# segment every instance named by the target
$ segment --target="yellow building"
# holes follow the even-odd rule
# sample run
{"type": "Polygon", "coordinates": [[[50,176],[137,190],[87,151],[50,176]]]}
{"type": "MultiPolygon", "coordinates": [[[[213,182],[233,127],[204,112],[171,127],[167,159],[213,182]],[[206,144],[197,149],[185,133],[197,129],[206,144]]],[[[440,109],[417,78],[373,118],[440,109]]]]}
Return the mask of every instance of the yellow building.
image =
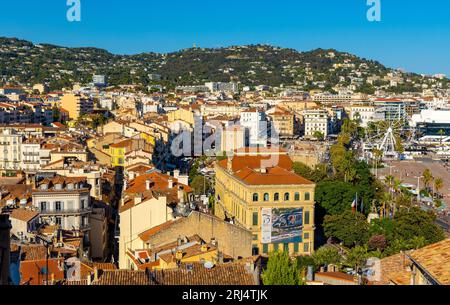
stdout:
{"type": "Polygon", "coordinates": [[[294,137],[294,114],[286,109],[279,107],[275,107],[273,112],[267,114],[271,119],[274,129],[280,137],[294,137]]]}
{"type": "Polygon", "coordinates": [[[65,94],[61,97],[60,106],[66,110],[69,114],[69,119],[77,119],[81,116],[87,114],[92,113],[93,109],[93,101],[88,98],[83,98],[82,96],[73,94],[65,94]]]}
{"type": "Polygon", "coordinates": [[[253,237],[252,254],[266,254],[272,251],[287,251],[291,254],[307,255],[312,253],[314,248],[314,202],[315,184],[296,174],[292,170],[292,162],[286,153],[276,148],[254,150],[249,148],[236,151],[236,156],[218,162],[215,166],[216,177],[215,188],[216,194],[215,215],[223,219],[228,219],[239,225],[252,231],[253,237]]]}
{"type": "Polygon", "coordinates": [[[113,144],[109,146],[109,154],[111,157],[111,164],[113,167],[124,166],[125,164],[125,158],[126,148],[130,145],[131,139],[127,139],[129,140],[125,140],[118,143],[113,144]]]}
{"type": "Polygon", "coordinates": [[[187,123],[193,126],[195,122],[194,121],[194,114],[192,110],[186,107],[182,107],[177,110],[173,111],[172,111],[167,114],[169,123],[172,123],[179,120],[187,123]]]}

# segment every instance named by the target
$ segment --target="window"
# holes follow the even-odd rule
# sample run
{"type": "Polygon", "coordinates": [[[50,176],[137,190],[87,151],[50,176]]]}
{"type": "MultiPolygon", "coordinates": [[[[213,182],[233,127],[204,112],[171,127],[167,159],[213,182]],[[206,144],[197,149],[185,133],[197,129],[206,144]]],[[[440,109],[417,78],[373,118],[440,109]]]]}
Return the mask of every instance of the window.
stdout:
{"type": "Polygon", "coordinates": [[[305,252],[309,252],[309,243],[304,243],[304,247],[303,251],[305,252]]]}
{"type": "Polygon", "coordinates": [[[257,202],[258,200],[258,195],[259,194],[255,193],[253,195],[253,202],[257,202]]]}
{"type": "Polygon", "coordinates": [[[305,211],[304,220],[304,224],[308,225],[310,222],[310,213],[309,211],[305,211]]]}
{"type": "Polygon", "coordinates": [[[57,211],[61,211],[62,209],[62,202],[58,201],[56,202],[55,203],[55,210],[57,211]]]}
{"type": "Polygon", "coordinates": [[[253,234],[252,236],[254,241],[257,240],[258,240],[258,235],[257,234],[253,234]]]}
{"type": "Polygon", "coordinates": [[[274,201],[279,201],[279,193],[275,193],[274,196],[274,201]]]}
{"type": "Polygon", "coordinates": [[[85,209],[85,200],[81,200],[81,209],[85,209]]]}
{"type": "Polygon", "coordinates": [[[289,193],[285,193],[284,195],[284,199],[285,201],[289,201],[290,199],[290,194],[289,193]]]}
{"type": "Polygon", "coordinates": [[[263,244],[263,253],[266,254],[268,253],[268,244],[263,244]]]}
{"type": "Polygon", "coordinates": [[[285,252],[289,252],[289,244],[288,243],[284,243],[283,246],[283,251],[285,252]]]}
{"type": "Polygon", "coordinates": [[[255,245],[253,245],[252,248],[252,255],[259,255],[259,247],[255,245]]]}
{"type": "Polygon", "coordinates": [[[304,233],[304,239],[306,239],[304,240],[309,239],[309,233],[307,232],[304,233]]]}
{"type": "Polygon", "coordinates": [[[264,199],[263,197],[264,201],[269,201],[269,195],[270,194],[266,193],[264,195],[264,199]]]}
{"type": "Polygon", "coordinates": [[[56,225],[57,225],[61,226],[62,224],[62,218],[60,217],[56,217],[55,221],[56,225]]]}
{"type": "Polygon", "coordinates": [[[294,196],[294,200],[297,201],[301,200],[300,199],[300,193],[298,192],[296,192],[294,196]]]}
{"type": "Polygon", "coordinates": [[[47,209],[47,203],[45,202],[41,202],[40,205],[40,210],[42,211],[46,211],[47,209]]]}
{"type": "Polygon", "coordinates": [[[296,243],[294,245],[294,253],[298,253],[299,251],[299,245],[300,244],[296,243]]]}
{"type": "Polygon", "coordinates": [[[305,201],[309,201],[310,199],[310,194],[311,193],[307,192],[305,194],[305,201]]]}
{"type": "Polygon", "coordinates": [[[256,226],[258,225],[258,212],[253,212],[253,225],[256,226]]]}

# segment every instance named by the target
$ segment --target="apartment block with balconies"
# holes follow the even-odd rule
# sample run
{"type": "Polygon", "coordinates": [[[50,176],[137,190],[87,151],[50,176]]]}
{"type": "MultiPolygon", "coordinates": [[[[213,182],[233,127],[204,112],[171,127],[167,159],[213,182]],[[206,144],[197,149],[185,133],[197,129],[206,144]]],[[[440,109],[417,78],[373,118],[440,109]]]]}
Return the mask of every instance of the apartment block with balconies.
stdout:
{"type": "Polygon", "coordinates": [[[32,195],[33,208],[40,213],[41,222],[53,225],[58,225],[62,229],[66,230],[89,231],[90,229],[89,219],[92,211],[90,199],[90,186],[88,185],[85,177],[69,177],[59,176],[52,173],[47,173],[40,175],[38,174],[33,188],[32,195]]]}

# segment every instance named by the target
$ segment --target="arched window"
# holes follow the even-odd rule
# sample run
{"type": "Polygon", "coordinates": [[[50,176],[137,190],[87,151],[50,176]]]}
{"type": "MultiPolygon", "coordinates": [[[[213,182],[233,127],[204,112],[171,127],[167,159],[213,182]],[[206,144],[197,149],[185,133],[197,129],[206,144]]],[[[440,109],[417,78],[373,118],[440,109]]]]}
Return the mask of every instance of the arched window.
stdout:
{"type": "Polygon", "coordinates": [[[310,194],[311,193],[307,192],[305,194],[305,201],[309,201],[310,199],[310,194]]]}
{"type": "Polygon", "coordinates": [[[284,195],[284,199],[285,201],[289,201],[290,199],[290,194],[289,193],[285,193],[284,195]]]}
{"type": "Polygon", "coordinates": [[[253,202],[257,202],[258,200],[258,195],[259,194],[255,193],[253,195],[253,202]]]}
{"type": "Polygon", "coordinates": [[[266,193],[264,195],[264,201],[269,201],[269,195],[270,194],[266,193]]]}
{"type": "Polygon", "coordinates": [[[294,200],[297,201],[301,200],[300,199],[300,193],[298,192],[296,192],[294,196],[294,200]]]}
{"type": "Polygon", "coordinates": [[[279,201],[279,193],[275,193],[274,196],[274,201],[279,201]]]}

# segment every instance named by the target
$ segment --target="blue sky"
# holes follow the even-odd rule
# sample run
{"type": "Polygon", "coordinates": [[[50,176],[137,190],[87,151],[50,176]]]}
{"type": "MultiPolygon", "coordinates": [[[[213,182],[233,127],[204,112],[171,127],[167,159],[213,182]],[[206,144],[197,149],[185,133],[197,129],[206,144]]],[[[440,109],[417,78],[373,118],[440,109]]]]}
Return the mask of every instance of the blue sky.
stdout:
{"type": "Polygon", "coordinates": [[[69,23],[66,18],[66,0],[17,0],[4,2],[0,11],[0,36],[17,37],[39,43],[43,42],[67,46],[91,46],[103,48],[117,54],[131,54],[150,51],[168,52],[190,47],[194,44],[201,47],[214,47],[261,43],[293,48],[303,51],[319,48],[332,48],[353,53],[359,56],[377,60],[390,67],[421,73],[445,73],[450,76],[450,0],[381,0],[382,10],[382,22],[368,22],[366,18],[367,7],[366,0],[230,0],[225,1],[209,0],[82,0],[81,22],[69,23]]]}

